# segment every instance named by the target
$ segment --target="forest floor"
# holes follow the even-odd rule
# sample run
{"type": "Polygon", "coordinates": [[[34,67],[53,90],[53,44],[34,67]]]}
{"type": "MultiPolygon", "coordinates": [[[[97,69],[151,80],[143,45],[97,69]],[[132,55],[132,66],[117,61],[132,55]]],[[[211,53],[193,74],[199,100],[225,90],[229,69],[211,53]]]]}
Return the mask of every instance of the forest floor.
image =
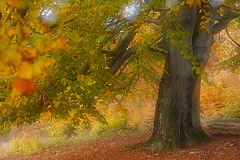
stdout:
{"type": "Polygon", "coordinates": [[[191,147],[187,148],[177,151],[172,151],[164,153],[153,152],[145,151],[138,149],[130,150],[128,146],[134,144],[140,143],[146,141],[150,137],[151,133],[149,132],[145,132],[143,133],[134,133],[127,135],[118,136],[111,138],[106,137],[95,140],[79,142],[68,146],[51,149],[38,153],[29,156],[23,155],[17,155],[9,157],[3,160],[68,160],[142,160],[157,160],[159,159],[164,160],[168,159],[175,160],[184,160],[188,159],[197,160],[201,159],[208,160],[240,160],[240,136],[212,136],[213,141],[209,143],[205,143],[197,147],[191,147]]]}

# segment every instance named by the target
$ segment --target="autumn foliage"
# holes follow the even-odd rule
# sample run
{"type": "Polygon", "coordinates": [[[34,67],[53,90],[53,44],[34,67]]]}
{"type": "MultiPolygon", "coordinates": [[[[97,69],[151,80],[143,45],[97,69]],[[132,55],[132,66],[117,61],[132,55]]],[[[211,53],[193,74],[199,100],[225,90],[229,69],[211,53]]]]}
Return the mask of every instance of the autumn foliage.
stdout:
{"type": "Polygon", "coordinates": [[[24,61],[28,62],[32,60],[32,59],[36,57],[37,53],[37,50],[34,48],[30,48],[26,47],[24,48],[20,48],[20,53],[22,57],[22,61],[24,61]]]}
{"type": "Polygon", "coordinates": [[[19,78],[15,79],[12,83],[12,87],[14,91],[15,90],[21,94],[27,96],[31,95],[35,90],[36,88],[36,84],[30,79],[26,79],[19,78]]]}
{"type": "MultiPolygon", "coordinates": [[[[164,54],[149,51],[149,46],[158,51],[162,50],[153,45],[161,32],[163,26],[167,28],[170,22],[161,24],[159,30],[155,25],[144,22],[144,16],[148,18],[154,18],[159,16],[160,12],[147,14],[143,14],[134,25],[118,19],[121,14],[122,6],[126,4],[126,0],[122,0],[113,2],[92,0],[80,1],[71,1],[63,7],[51,0],[0,0],[0,81],[1,85],[0,100],[0,124],[5,128],[24,125],[32,123],[45,116],[49,119],[53,117],[66,119],[74,125],[89,124],[96,119],[104,124],[108,121],[111,127],[124,126],[135,128],[145,122],[152,123],[157,92],[155,84],[159,84],[164,64],[164,54]],[[129,31],[133,31],[137,28],[138,32],[128,47],[137,46],[136,54],[132,55],[127,63],[114,76],[109,73],[109,62],[114,58],[107,52],[103,54],[102,51],[113,50],[120,40],[125,38],[129,31]],[[119,28],[108,24],[116,19],[122,21],[119,28]],[[47,13],[54,13],[49,19],[43,16],[47,13]],[[121,30],[118,34],[114,30],[121,30]],[[5,115],[12,115],[4,119],[5,115]]],[[[203,82],[202,86],[201,105],[202,114],[207,117],[229,115],[227,111],[235,109],[237,116],[239,103],[236,102],[239,94],[237,76],[233,78],[228,77],[227,71],[217,74],[218,70],[214,67],[213,74],[215,78],[213,83],[203,82]],[[227,78],[224,82],[220,78],[227,78]],[[226,83],[231,80],[232,84],[226,83]]],[[[233,47],[228,50],[229,43],[223,48],[218,47],[223,44],[218,43],[212,48],[217,54],[218,60],[208,64],[210,66],[218,64],[229,57],[228,52],[235,53],[233,47]]],[[[185,36],[185,33],[171,30],[167,35],[173,36],[185,36]]],[[[236,40],[238,35],[235,31],[240,26],[231,24],[234,30],[230,30],[236,40]]],[[[192,5],[194,0],[185,0],[181,5],[187,4],[192,5]]],[[[195,0],[199,7],[207,1],[201,0],[195,0]]],[[[177,13],[179,7],[175,6],[169,13],[177,13]]],[[[164,1],[156,1],[156,5],[162,6],[164,1]]],[[[99,123],[96,128],[102,128],[107,127],[99,123]]],[[[206,23],[210,20],[205,16],[206,23]]],[[[193,58],[188,53],[187,58],[193,58]]],[[[211,76],[211,70],[206,71],[211,76]]],[[[200,11],[206,13],[205,9],[200,11]]]]}

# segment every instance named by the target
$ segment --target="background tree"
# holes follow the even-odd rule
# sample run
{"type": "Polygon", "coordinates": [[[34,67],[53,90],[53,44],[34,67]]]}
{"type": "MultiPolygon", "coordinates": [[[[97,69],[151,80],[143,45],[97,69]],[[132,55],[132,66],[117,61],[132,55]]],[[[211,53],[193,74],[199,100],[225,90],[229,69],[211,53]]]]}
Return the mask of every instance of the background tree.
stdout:
{"type": "MultiPolygon", "coordinates": [[[[9,86],[12,78],[16,78],[12,84],[13,90],[6,102],[1,104],[1,131],[12,125],[23,125],[37,120],[41,114],[50,113],[53,117],[70,118],[75,126],[80,122],[89,123],[89,116],[97,117],[101,122],[106,123],[104,118],[95,107],[97,102],[105,103],[106,97],[111,98],[125,93],[140,77],[150,82],[159,83],[157,72],[163,67],[159,61],[165,61],[164,73],[160,80],[159,92],[156,108],[153,133],[150,139],[145,145],[152,150],[166,150],[178,148],[185,145],[189,146],[196,145],[208,139],[201,127],[199,112],[200,82],[204,67],[208,61],[213,41],[213,35],[224,29],[231,20],[239,16],[237,7],[238,1],[226,1],[223,6],[222,1],[192,0],[177,1],[137,0],[129,2],[124,0],[114,2],[98,0],[70,1],[68,5],[62,8],[60,12],[55,12],[54,7],[59,7],[57,2],[49,1],[14,1],[2,0],[3,6],[1,10],[1,22],[7,24],[13,23],[20,13],[19,9],[25,11],[18,23],[21,27],[24,21],[31,30],[25,42],[27,47],[29,43],[32,49],[27,49],[26,56],[18,48],[14,50],[14,57],[18,57],[18,61],[12,59],[12,63],[5,61],[4,65],[10,64],[7,68],[17,68],[8,75],[10,81],[3,81],[4,86],[9,86]],[[37,64],[37,58],[52,57],[56,61],[40,79],[38,70],[31,72],[26,72],[28,77],[23,76],[29,65],[37,64]],[[38,82],[37,91],[33,92],[36,88],[33,80],[38,82]],[[34,56],[35,50],[39,52],[38,56],[34,56]],[[31,95],[31,97],[21,97],[24,95],[31,95]],[[20,75],[15,75],[16,70],[20,75]],[[21,8],[24,3],[26,7],[21,8]]],[[[25,40],[14,36],[24,32],[13,33],[13,37],[6,35],[10,32],[6,29],[3,34],[12,46],[20,46],[25,40]]],[[[50,65],[41,62],[45,68],[50,65]]],[[[4,94],[8,96],[10,88],[4,94]]],[[[3,51],[8,50],[3,47],[3,51]]],[[[49,64],[54,63],[50,60],[49,64]]]]}

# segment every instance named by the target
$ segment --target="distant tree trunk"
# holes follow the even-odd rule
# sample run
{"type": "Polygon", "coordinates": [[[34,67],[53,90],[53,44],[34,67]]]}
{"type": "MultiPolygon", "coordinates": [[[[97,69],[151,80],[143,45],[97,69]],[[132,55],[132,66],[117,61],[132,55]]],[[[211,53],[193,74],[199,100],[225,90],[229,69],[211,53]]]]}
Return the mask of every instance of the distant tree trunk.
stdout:
{"type": "MultiPolygon", "coordinates": [[[[153,132],[151,137],[145,144],[148,149],[156,151],[166,151],[170,149],[175,149],[180,148],[183,146],[195,146],[209,139],[202,129],[200,122],[200,114],[199,110],[200,98],[200,90],[201,76],[195,73],[192,69],[193,66],[191,61],[185,59],[181,52],[181,46],[172,44],[170,39],[168,42],[168,52],[166,56],[165,71],[161,79],[156,107],[153,132]]],[[[190,33],[190,36],[187,36],[183,39],[192,49],[189,54],[194,54],[202,64],[206,65],[212,42],[212,34],[203,29],[200,28],[200,23],[201,15],[198,15],[198,9],[196,3],[191,6],[193,7],[185,6],[180,7],[178,15],[178,23],[182,25],[186,31],[190,33]]],[[[207,27],[211,30],[212,22],[210,22],[207,27]]]]}

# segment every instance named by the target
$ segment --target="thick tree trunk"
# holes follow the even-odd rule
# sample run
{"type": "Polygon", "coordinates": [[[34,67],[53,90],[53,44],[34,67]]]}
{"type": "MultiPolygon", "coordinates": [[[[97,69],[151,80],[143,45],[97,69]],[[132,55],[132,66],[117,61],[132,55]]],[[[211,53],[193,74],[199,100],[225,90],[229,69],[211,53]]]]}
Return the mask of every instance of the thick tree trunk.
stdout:
{"type": "MultiPolygon", "coordinates": [[[[145,144],[148,149],[156,151],[166,151],[172,149],[177,149],[183,146],[195,146],[209,139],[201,128],[199,107],[200,95],[200,85],[201,79],[200,75],[195,74],[192,68],[193,66],[190,61],[186,60],[181,53],[181,46],[172,44],[169,39],[168,53],[166,57],[165,68],[165,72],[161,80],[155,114],[154,125],[154,129],[151,137],[145,144]]],[[[182,25],[186,31],[190,33],[190,36],[187,36],[183,39],[192,49],[190,54],[194,54],[204,65],[208,59],[208,54],[210,50],[212,35],[200,29],[199,22],[202,17],[197,14],[198,10],[195,3],[192,7],[186,6],[181,6],[178,15],[178,23],[182,25]],[[198,46],[199,44],[204,46],[198,46]]]]}
{"type": "Polygon", "coordinates": [[[161,81],[155,115],[154,124],[154,128],[151,139],[145,144],[152,150],[165,151],[171,149],[175,149],[180,148],[183,146],[193,146],[197,145],[202,142],[208,140],[208,138],[203,131],[201,127],[200,121],[199,110],[199,91],[200,85],[199,81],[199,76],[192,73],[190,73],[184,76],[178,73],[172,74],[165,73],[162,78],[161,81]]]}

